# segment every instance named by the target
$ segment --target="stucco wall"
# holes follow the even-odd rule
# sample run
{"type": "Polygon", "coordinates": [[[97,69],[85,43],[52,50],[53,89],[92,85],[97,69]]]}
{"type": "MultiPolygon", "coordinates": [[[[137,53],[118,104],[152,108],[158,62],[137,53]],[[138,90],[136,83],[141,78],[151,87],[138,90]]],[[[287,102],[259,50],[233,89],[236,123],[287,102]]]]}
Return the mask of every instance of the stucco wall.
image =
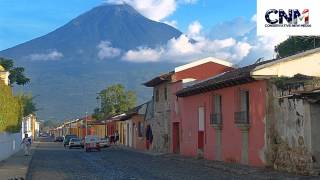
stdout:
{"type": "Polygon", "coordinates": [[[0,70],[0,80],[3,81],[7,86],[9,83],[9,72],[3,71],[0,70]]]}
{"type": "Polygon", "coordinates": [[[289,93],[280,89],[279,89],[270,82],[269,89],[268,104],[269,104],[267,121],[268,125],[267,133],[268,141],[268,164],[276,169],[304,174],[310,172],[312,167],[312,160],[311,156],[312,148],[311,124],[310,103],[306,100],[295,98],[288,98],[282,95],[289,93]]]}
{"type": "Polygon", "coordinates": [[[144,116],[142,115],[136,115],[132,117],[133,127],[133,147],[136,149],[143,150],[147,149],[146,148],[145,142],[146,128],[144,120],[144,116]],[[138,126],[139,122],[143,124],[144,130],[142,133],[142,137],[139,137],[139,133],[138,126]]]}
{"type": "Polygon", "coordinates": [[[0,161],[5,159],[9,157],[13,154],[20,150],[21,148],[20,144],[22,139],[20,138],[22,137],[21,133],[13,133],[15,134],[7,133],[0,133],[0,161]]]}
{"type": "Polygon", "coordinates": [[[222,160],[230,162],[241,162],[242,140],[241,132],[234,122],[234,113],[237,108],[235,104],[236,92],[240,89],[249,90],[250,96],[250,111],[249,113],[251,126],[249,132],[249,145],[248,149],[249,159],[249,165],[263,166],[265,158],[264,153],[265,145],[264,141],[265,137],[265,107],[266,103],[265,99],[266,95],[266,86],[265,81],[257,81],[239,86],[230,87],[210,92],[182,98],[179,98],[182,107],[180,107],[181,119],[181,147],[180,152],[184,155],[193,156],[197,155],[198,116],[198,107],[205,107],[205,130],[204,153],[204,158],[214,160],[215,156],[215,139],[216,131],[210,124],[210,114],[212,111],[211,101],[213,92],[222,96],[222,105],[223,127],[221,131],[222,135],[222,160]]]}
{"type": "Polygon", "coordinates": [[[319,132],[320,124],[320,119],[319,121],[320,115],[320,104],[312,104],[310,105],[311,123],[311,138],[312,136],[311,143],[311,152],[313,156],[314,163],[314,167],[316,168],[320,168],[320,130],[319,132]]]}
{"type": "Polygon", "coordinates": [[[258,69],[253,72],[252,75],[257,75],[255,76],[264,75],[275,75],[279,77],[282,76],[286,76],[291,77],[299,73],[300,74],[311,76],[315,76],[320,77],[320,54],[318,51],[317,53],[308,55],[302,57],[296,58],[295,59],[290,57],[286,58],[281,61],[274,64],[270,66],[268,64],[264,65],[263,64],[261,69],[261,67],[257,67],[258,69]]]}

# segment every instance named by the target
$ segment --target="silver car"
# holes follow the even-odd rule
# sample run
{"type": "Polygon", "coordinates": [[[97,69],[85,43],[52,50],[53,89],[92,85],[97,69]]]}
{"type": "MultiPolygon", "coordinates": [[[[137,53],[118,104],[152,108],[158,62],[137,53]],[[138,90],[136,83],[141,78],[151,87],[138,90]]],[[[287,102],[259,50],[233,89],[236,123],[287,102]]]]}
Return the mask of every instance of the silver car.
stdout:
{"type": "Polygon", "coordinates": [[[74,147],[82,147],[81,142],[82,141],[78,138],[71,138],[69,142],[69,146],[68,144],[69,148],[70,149],[74,147]]]}

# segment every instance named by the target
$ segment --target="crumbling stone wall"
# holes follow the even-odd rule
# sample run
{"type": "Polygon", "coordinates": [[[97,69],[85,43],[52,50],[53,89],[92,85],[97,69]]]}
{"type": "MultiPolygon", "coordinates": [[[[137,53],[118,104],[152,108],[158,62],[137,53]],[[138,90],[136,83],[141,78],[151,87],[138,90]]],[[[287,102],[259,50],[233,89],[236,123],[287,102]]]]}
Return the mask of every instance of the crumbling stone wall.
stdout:
{"type": "Polygon", "coordinates": [[[171,97],[169,89],[169,83],[163,83],[153,88],[155,89],[154,90],[154,96],[155,98],[155,93],[158,89],[159,93],[159,99],[158,103],[154,98],[154,117],[150,120],[148,122],[151,126],[153,133],[153,142],[151,147],[154,152],[162,152],[167,153],[169,152],[171,131],[170,132],[171,127],[170,118],[170,97],[171,97]],[[167,87],[167,99],[164,98],[165,87],[167,87]]]}
{"type": "MultiPolygon", "coordinates": [[[[301,174],[308,174],[312,172],[311,136],[310,104],[306,100],[295,98],[291,98],[290,95],[293,89],[285,89],[277,87],[273,82],[269,82],[268,93],[268,103],[266,127],[267,136],[267,151],[266,156],[268,165],[276,169],[301,174]]],[[[304,86],[300,84],[295,86],[295,90],[303,90],[304,86]]]]}

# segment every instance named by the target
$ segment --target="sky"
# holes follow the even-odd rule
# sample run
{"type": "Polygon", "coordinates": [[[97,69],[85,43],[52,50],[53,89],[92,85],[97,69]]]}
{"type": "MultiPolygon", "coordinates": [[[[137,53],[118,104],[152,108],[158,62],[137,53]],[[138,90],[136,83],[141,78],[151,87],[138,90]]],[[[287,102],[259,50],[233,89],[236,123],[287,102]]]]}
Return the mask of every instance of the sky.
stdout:
{"type": "MultiPolygon", "coordinates": [[[[48,33],[63,25],[79,15],[91,9],[104,3],[120,4],[124,2],[132,6],[139,12],[150,19],[172,25],[184,33],[181,37],[169,41],[166,46],[153,49],[146,47],[131,50],[125,53],[122,58],[134,62],[141,62],[136,57],[147,56],[141,61],[156,61],[175,57],[178,55],[190,59],[211,55],[237,62],[250,60],[261,57],[270,58],[274,56],[273,50],[275,45],[287,38],[285,37],[262,37],[256,36],[256,24],[255,20],[256,8],[256,0],[164,0],[0,0],[0,50],[6,49],[48,33]],[[193,44],[189,44],[188,39],[193,38],[199,43],[193,44]]],[[[112,50],[117,52],[116,48],[106,42],[102,44],[103,50],[112,50]]]]}

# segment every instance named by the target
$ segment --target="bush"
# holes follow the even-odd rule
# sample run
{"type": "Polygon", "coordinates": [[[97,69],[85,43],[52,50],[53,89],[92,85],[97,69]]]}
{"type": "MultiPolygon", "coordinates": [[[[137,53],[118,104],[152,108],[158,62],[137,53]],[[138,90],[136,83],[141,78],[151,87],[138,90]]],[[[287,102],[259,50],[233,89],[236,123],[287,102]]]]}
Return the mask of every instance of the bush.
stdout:
{"type": "Polygon", "coordinates": [[[20,130],[22,115],[22,107],[19,98],[14,96],[12,92],[11,86],[7,86],[0,82],[0,132],[6,131],[11,132],[19,132],[20,130]]]}

